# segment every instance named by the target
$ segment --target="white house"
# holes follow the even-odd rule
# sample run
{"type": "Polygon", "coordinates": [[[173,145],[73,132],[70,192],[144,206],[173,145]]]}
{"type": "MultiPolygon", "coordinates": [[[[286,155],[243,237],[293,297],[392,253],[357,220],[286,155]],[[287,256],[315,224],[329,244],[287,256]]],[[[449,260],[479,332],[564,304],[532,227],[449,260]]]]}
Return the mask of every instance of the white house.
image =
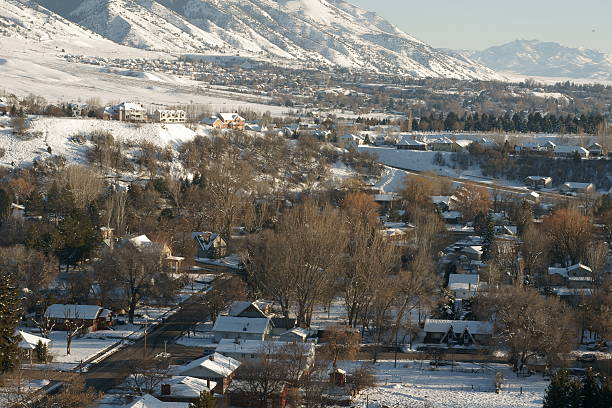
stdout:
{"type": "Polygon", "coordinates": [[[424,151],[428,150],[428,146],[426,142],[420,141],[408,136],[405,136],[395,145],[398,150],[411,150],[424,151]]]}
{"type": "Polygon", "coordinates": [[[595,188],[594,184],[590,183],[569,182],[565,182],[561,187],[560,185],[560,191],[564,193],[582,193],[582,194],[594,192],[595,188]]]}
{"type": "Polygon", "coordinates": [[[279,337],[281,341],[292,342],[305,342],[308,336],[308,330],[298,327],[297,327],[282,333],[279,337]]]}
{"type": "Polygon", "coordinates": [[[349,134],[351,133],[340,136],[338,139],[338,143],[343,147],[346,149],[353,148],[355,148],[364,144],[364,139],[359,136],[353,134],[349,134]]]}
{"type": "Polygon", "coordinates": [[[270,319],[266,318],[253,318],[226,316],[219,316],[216,320],[212,330],[215,338],[215,342],[219,342],[223,339],[229,339],[234,340],[238,339],[243,340],[264,340],[270,332],[271,328],[270,319]]]}
{"type": "Polygon", "coordinates": [[[578,146],[556,146],[554,149],[555,156],[562,157],[574,157],[576,154],[582,158],[588,158],[590,154],[588,150],[582,147],[578,146]]]}
{"type": "Polygon", "coordinates": [[[19,344],[19,348],[29,350],[33,350],[38,346],[39,342],[50,348],[51,340],[28,333],[23,331],[19,331],[18,333],[21,340],[19,344]]]}
{"type": "Polygon", "coordinates": [[[106,107],[103,114],[104,119],[110,120],[114,120],[130,122],[145,122],[147,119],[147,110],[139,103],[126,102],[121,103],[121,104],[110,107],[106,107]]]}
{"type": "Polygon", "coordinates": [[[225,392],[231,381],[236,371],[242,363],[235,359],[218,353],[215,353],[199,358],[185,365],[177,367],[172,370],[173,374],[198,378],[200,379],[213,381],[217,383],[216,387],[213,387],[213,391],[221,394],[225,392]]]}
{"type": "Polygon", "coordinates": [[[199,398],[202,393],[212,393],[217,384],[216,382],[210,380],[202,379],[186,376],[175,376],[163,380],[160,387],[153,395],[161,401],[170,402],[194,402],[199,398]]]}
{"type": "Polygon", "coordinates": [[[478,274],[450,274],[449,277],[448,288],[454,295],[456,299],[470,299],[475,296],[478,292],[480,283],[478,274]]]}

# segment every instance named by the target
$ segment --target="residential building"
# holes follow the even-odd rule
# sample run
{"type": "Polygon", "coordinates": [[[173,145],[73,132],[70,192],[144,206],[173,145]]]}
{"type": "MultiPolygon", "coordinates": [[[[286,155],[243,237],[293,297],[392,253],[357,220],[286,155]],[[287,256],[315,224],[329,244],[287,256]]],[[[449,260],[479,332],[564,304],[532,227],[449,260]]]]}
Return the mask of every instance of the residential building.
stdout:
{"type": "Polygon", "coordinates": [[[103,113],[103,118],[107,120],[115,120],[129,122],[146,122],[148,117],[146,109],[140,103],[125,102],[111,107],[106,107],[103,113]]]}
{"type": "Polygon", "coordinates": [[[554,150],[555,156],[560,157],[565,157],[569,158],[577,156],[576,155],[582,158],[589,158],[589,151],[581,146],[556,146],[554,150]]]}
{"type": "Polygon", "coordinates": [[[471,140],[452,140],[446,136],[430,141],[431,150],[435,151],[458,152],[464,151],[472,142],[471,140]]]}
{"type": "Polygon", "coordinates": [[[590,183],[570,182],[566,182],[560,187],[560,191],[565,193],[588,194],[589,193],[595,192],[596,189],[594,184],[590,183]]]}
{"type": "Polygon", "coordinates": [[[424,327],[425,336],[424,343],[429,344],[439,344],[471,346],[480,345],[488,345],[491,339],[493,332],[493,326],[491,322],[477,321],[451,320],[426,319],[424,327]]]}
{"type": "Polygon", "coordinates": [[[395,146],[398,150],[407,150],[424,151],[428,150],[428,144],[425,142],[413,139],[413,138],[408,136],[404,136],[395,146]]]}
{"type": "Polygon", "coordinates": [[[362,137],[352,134],[349,133],[338,137],[338,142],[340,146],[346,149],[354,149],[364,144],[364,140],[362,137]]]}
{"type": "Polygon", "coordinates": [[[186,112],[183,110],[156,110],[154,114],[154,121],[161,123],[186,123],[186,112]]]}
{"type": "Polygon", "coordinates": [[[589,156],[591,156],[598,157],[603,155],[604,153],[602,145],[596,142],[591,144],[586,148],[589,152],[589,156]]]}
{"type": "Polygon", "coordinates": [[[178,402],[163,402],[152,396],[148,394],[140,397],[133,402],[125,406],[125,408],[188,408],[190,403],[178,402]]]}
{"type": "Polygon", "coordinates": [[[223,339],[216,347],[215,352],[242,362],[242,363],[259,359],[263,353],[270,354],[277,354],[285,347],[290,345],[299,344],[302,348],[301,352],[312,362],[315,354],[315,344],[310,342],[300,343],[277,341],[249,340],[239,340],[223,339]]]}
{"type": "Polygon", "coordinates": [[[553,286],[564,286],[571,289],[587,289],[592,288],[593,280],[593,273],[590,267],[580,264],[576,264],[566,268],[558,267],[550,267],[548,270],[549,279],[553,286]]]}
{"type": "Polygon", "coordinates": [[[218,233],[206,232],[192,232],[192,237],[195,241],[197,250],[197,258],[219,259],[227,256],[227,243],[218,233]]]}
{"type": "Polygon", "coordinates": [[[226,316],[218,316],[214,324],[212,331],[214,335],[215,342],[219,343],[222,339],[239,340],[257,340],[262,341],[267,337],[271,330],[271,323],[269,318],[253,318],[226,316]]]}
{"type": "Polygon", "coordinates": [[[224,129],[245,130],[246,120],[236,113],[218,113],[217,115],[209,118],[204,119],[201,123],[206,124],[213,127],[217,129],[224,129]]]}
{"type": "Polygon", "coordinates": [[[229,316],[237,317],[254,318],[268,318],[270,310],[270,304],[266,302],[256,301],[252,302],[246,301],[235,301],[230,307],[228,313],[229,316]]]}
{"type": "Polygon", "coordinates": [[[525,186],[526,185],[530,187],[538,189],[541,188],[548,188],[552,186],[553,181],[551,177],[539,176],[529,176],[524,179],[525,186]]]}
{"type": "Polygon", "coordinates": [[[197,401],[202,393],[213,394],[213,389],[218,385],[214,381],[186,376],[174,376],[162,381],[158,390],[153,395],[162,402],[181,402],[192,403],[197,401]]]}
{"type": "Polygon", "coordinates": [[[305,342],[308,336],[308,330],[301,328],[297,327],[283,333],[279,337],[280,340],[290,343],[295,342],[301,342],[301,343],[305,342]]]}
{"type": "Polygon", "coordinates": [[[174,374],[198,378],[214,382],[217,384],[211,389],[218,394],[223,394],[229,386],[237,370],[242,363],[234,358],[228,357],[218,353],[215,353],[196,359],[185,365],[177,367],[173,371],[174,374]]]}
{"type": "Polygon", "coordinates": [[[456,299],[463,299],[465,300],[473,298],[478,292],[480,284],[479,278],[479,274],[449,274],[448,288],[453,294],[456,299]]]}
{"type": "Polygon", "coordinates": [[[99,306],[93,305],[76,305],[52,304],[45,310],[44,317],[50,319],[55,325],[55,330],[66,330],[68,322],[76,324],[83,325],[83,331],[89,331],[91,332],[108,329],[112,326],[112,312],[99,306]]]}

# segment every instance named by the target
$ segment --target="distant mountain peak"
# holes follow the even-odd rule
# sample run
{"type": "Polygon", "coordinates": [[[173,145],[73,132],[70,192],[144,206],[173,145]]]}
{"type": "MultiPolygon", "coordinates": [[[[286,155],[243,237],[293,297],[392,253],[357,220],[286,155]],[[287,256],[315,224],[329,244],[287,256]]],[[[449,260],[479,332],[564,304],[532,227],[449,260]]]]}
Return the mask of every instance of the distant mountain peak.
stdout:
{"type": "Polygon", "coordinates": [[[555,42],[545,42],[537,40],[528,40],[520,39],[502,45],[491,47],[483,51],[469,52],[461,52],[465,55],[497,71],[504,71],[531,76],[571,78],[579,79],[612,80],[612,57],[599,51],[585,48],[574,48],[565,46],[555,42]]]}

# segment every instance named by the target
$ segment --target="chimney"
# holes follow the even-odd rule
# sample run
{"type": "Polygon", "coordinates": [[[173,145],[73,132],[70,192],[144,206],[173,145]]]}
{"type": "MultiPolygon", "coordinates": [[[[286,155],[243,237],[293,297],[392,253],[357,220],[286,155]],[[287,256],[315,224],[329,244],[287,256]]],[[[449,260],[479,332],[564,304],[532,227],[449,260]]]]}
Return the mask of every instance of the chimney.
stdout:
{"type": "Polygon", "coordinates": [[[209,356],[209,360],[211,361],[215,361],[214,354],[212,354],[209,356]]]}
{"type": "Polygon", "coordinates": [[[162,384],[161,387],[161,395],[163,396],[167,396],[171,395],[171,384],[162,384]]]}
{"type": "Polygon", "coordinates": [[[206,379],[206,385],[209,390],[210,390],[210,380],[208,379],[206,379]]]}

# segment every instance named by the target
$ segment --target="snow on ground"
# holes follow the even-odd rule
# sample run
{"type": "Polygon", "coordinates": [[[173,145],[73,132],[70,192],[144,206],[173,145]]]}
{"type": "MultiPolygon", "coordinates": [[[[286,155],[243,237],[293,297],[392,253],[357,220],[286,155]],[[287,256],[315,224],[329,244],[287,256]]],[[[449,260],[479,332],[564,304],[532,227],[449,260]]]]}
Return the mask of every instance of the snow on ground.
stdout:
{"type": "MultiPolygon", "coordinates": [[[[5,150],[5,155],[0,160],[0,165],[10,165],[13,161],[16,166],[31,164],[33,160],[37,160],[50,157],[46,147],[51,147],[51,154],[64,156],[71,163],[86,163],[85,154],[91,145],[88,141],[83,144],[71,139],[72,136],[86,136],[95,131],[108,132],[114,136],[116,140],[129,141],[134,145],[145,141],[164,147],[169,145],[175,148],[185,142],[192,140],[197,133],[181,124],[170,124],[150,123],[138,125],[124,122],[93,119],[60,118],[39,116],[30,116],[28,133],[36,136],[29,140],[25,140],[13,134],[9,117],[0,117],[0,144],[5,150]]],[[[199,134],[208,131],[198,129],[199,134]]]]}
{"type": "Polygon", "coordinates": [[[358,174],[339,159],[331,167],[330,171],[331,179],[335,182],[342,182],[342,181],[356,176],[358,174]]]}
{"type": "Polygon", "coordinates": [[[117,339],[112,339],[101,336],[99,337],[92,333],[80,338],[75,337],[72,342],[70,354],[66,354],[66,347],[67,341],[66,332],[62,331],[55,331],[51,333],[50,338],[52,341],[50,351],[53,357],[53,362],[60,363],[74,363],[76,364],[89,359],[117,342],[117,339]]]}
{"type": "Polygon", "coordinates": [[[405,187],[406,177],[409,173],[405,171],[392,168],[387,168],[384,172],[380,180],[375,185],[376,188],[380,188],[384,193],[398,193],[402,191],[405,187]]]}
{"type": "MultiPolygon", "coordinates": [[[[355,406],[364,406],[367,399],[371,408],[383,405],[391,407],[404,407],[408,406],[427,407],[427,403],[436,408],[531,408],[541,407],[543,396],[549,382],[538,375],[525,378],[517,378],[507,365],[497,364],[487,364],[484,369],[481,365],[470,363],[456,363],[454,367],[444,366],[433,371],[428,361],[399,361],[396,369],[393,361],[380,361],[374,367],[377,386],[363,392],[356,402],[355,406]],[[499,394],[494,393],[496,371],[501,371],[505,377],[503,389],[499,394]],[[468,372],[456,372],[457,369],[468,372]]],[[[343,365],[350,369],[356,362],[343,365]]]]}
{"type": "Polygon", "coordinates": [[[100,66],[74,63],[63,60],[62,55],[66,53],[80,55],[119,58],[161,58],[171,60],[175,57],[165,53],[145,51],[122,46],[100,39],[62,40],[36,41],[13,38],[0,38],[0,87],[11,93],[23,96],[33,93],[44,97],[52,102],[68,102],[85,101],[89,98],[98,98],[103,104],[112,101],[138,101],[146,105],[152,104],[175,105],[194,103],[210,105],[212,109],[220,111],[232,111],[243,108],[261,112],[270,111],[274,114],[283,114],[287,108],[266,105],[264,100],[260,103],[247,102],[242,98],[222,92],[203,89],[204,83],[185,78],[158,73],[136,72],[131,76],[129,72],[100,69],[100,66]]]}

